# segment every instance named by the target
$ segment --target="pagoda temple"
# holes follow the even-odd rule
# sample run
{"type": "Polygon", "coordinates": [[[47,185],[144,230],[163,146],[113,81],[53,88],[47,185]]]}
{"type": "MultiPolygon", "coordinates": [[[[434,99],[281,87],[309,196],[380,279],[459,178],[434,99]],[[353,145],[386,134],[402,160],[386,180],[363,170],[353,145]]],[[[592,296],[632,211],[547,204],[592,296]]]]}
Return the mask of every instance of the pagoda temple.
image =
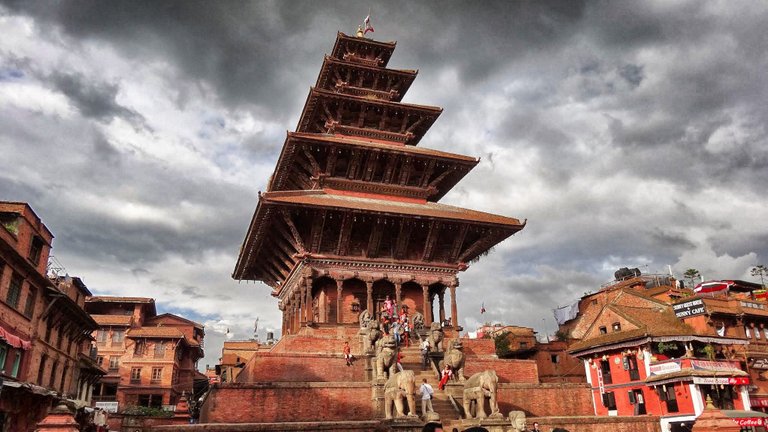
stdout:
{"type": "Polygon", "coordinates": [[[262,281],[271,287],[283,314],[282,335],[292,335],[304,327],[357,324],[363,312],[376,318],[387,296],[410,314],[422,314],[426,326],[437,320],[455,331],[459,325],[456,290],[459,283],[457,275],[495,245],[524,228],[525,221],[443,204],[437,202],[479,162],[478,158],[416,146],[442,112],[442,108],[401,102],[418,71],[386,68],[397,43],[377,41],[338,33],[332,52],[325,57],[316,85],[310,90],[295,132],[288,132],[274,172],[260,198],[233,272],[234,279],[262,281]],[[450,293],[450,318],[446,310],[446,293],[450,293]]]}

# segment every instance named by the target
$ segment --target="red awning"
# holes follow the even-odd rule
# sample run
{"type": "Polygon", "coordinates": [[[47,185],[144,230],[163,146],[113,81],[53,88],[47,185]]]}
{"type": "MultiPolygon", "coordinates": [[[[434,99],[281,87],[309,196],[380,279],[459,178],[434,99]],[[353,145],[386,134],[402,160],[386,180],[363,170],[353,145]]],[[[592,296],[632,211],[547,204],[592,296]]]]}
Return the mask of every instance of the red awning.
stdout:
{"type": "Polygon", "coordinates": [[[15,348],[20,348],[24,350],[28,350],[31,349],[31,342],[14,335],[1,326],[0,327],[0,338],[6,341],[10,345],[15,348]]]}

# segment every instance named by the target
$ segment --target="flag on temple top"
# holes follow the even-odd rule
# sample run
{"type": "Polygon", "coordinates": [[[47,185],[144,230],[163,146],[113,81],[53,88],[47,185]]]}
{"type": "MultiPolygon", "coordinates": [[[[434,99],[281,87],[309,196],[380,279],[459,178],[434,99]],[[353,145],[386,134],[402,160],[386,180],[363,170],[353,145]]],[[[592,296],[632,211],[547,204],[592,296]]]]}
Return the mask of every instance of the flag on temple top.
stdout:
{"type": "Polygon", "coordinates": [[[481,307],[480,313],[482,314],[486,312],[486,310],[484,306],[484,302],[483,304],[482,302],[481,307]]]}
{"type": "Polygon", "coordinates": [[[364,34],[367,34],[370,30],[370,32],[374,32],[374,29],[370,23],[370,14],[365,18],[364,23],[364,34]]]}

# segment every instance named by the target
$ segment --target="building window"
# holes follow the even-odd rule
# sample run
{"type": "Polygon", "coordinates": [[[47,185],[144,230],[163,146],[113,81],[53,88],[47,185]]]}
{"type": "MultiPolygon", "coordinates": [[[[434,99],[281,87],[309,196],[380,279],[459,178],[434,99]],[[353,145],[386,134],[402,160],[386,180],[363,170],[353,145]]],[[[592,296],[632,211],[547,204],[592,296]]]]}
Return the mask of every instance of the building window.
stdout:
{"type": "Polygon", "coordinates": [[[96,360],[97,365],[102,366],[103,366],[104,360],[104,356],[98,356],[97,355],[96,360]]]}
{"type": "Polygon", "coordinates": [[[18,308],[23,281],[23,278],[19,275],[14,273],[11,280],[9,287],[8,293],[6,298],[6,302],[14,309],[18,308]]]}
{"type": "Polygon", "coordinates": [[[173,370],[172,377],[172,382],[173,384],[177,384],[178,382],[178,372],[177,370],[173,370]]]}
{"type": "Polygon", "coordinates": [[[601,360],[600,362],[600,366],[603,378],[604,385],[605,384],[610,384],[612,383],[612,379],[610,367],[610,362],[607,360],[601,360]]]}
{"type": "Polygon", "coordinates": [[[43,383],[43,372],[44,372],[47,360],[47,356],[43,355],[41,358],[37,379],[37,384],[41,385],[42,387],[43,383]]]}
{"type": "Polygon", "coordinates": [[[109,363],[109,370],[111,371],[118,370],[119,368],[119,361],[120,357],[118,356],[110,356],[109,363]]]}
{"type": "Polygon", "coordinates": [[[24,310],[24,315],[31,319],[33,316],[34,309],[37,292],[36,288],[30,286],[28,293],[24,310]]]}
{"type": "Polygon", "coordinates": [[[636,381],[640,379],[637,361],[633,355],[623,357],[623,368],[629,372],[630,379],[636,381]]]}
{"type": "Polygon", "coordinates": [[[69,368],[68,366],[65,366],[63,370],[61,380],[60,391],[61,393],[65,393],[65,384],[66,378],[68,374],[69,368]]]}
{"type": "Polygon", "coordinates": [[[559,363],[559,355],[556,354],[552,354],[551,357],[551,362],[555,364],[559,363]]]}
{"type": "Polygon", "coordinates": [[[158,342],[155,344],[154,357],[157,358],[163,358],[165,353],[165,347],[163,342],[158,342]]]}
{"type": "Polygon", "coordinates": [[[15,354],[15,357],[10,376],[17,379],[20,369],[21,361],[23,353],[22,351],[18,350],[17,350],[15,354]]]}
{"type": "Polygon", "coordinates": [[[0,343],[0,371],[4,371],[5,367],[5,365],[8,353],[8,345],[4,344],[5,343],[0,343]]]}
{"type": "Polygon", "coordinates": [[[603,405],[609,410],[616,410],[617,408],[615,398],[615,396],[613,392],[605,392],[607,393],[603,393],[602,397],[603,401],[603,405]]]}
{"type": "Polygon", "coordinates": [[[31,243],[29,255],[29,260],[35,265],[39,264],[42,253],[43,246],[44,244],[42,239],[38,236],[34,236],[31,243]]]}
{"type": "Polygon", "coordinates": [[[604,326],[600,326],[599,329],[599,333],[602,335],[607,334],[607,328],[604,326]]]}
{"type": "Polygon", "coordinates": [[[114,330],[112,336],[112,346],[121,345],[122,345],[124,338],[124,330],[114,330]]]}
{"type": "Polygon", "coordinates": [[[144,340],[138,340],[135,342],[134,351],[134,355],[137,356],[143,356],[145,352],[146,344],[144,340]]]}
{"type": "Polygon", "coordinates": [[[152,371],[151,379],[153,383],[157,383],[161,381],[162,375],[162,367],[154,367],[153,366],[152,371]]]}
{"type": "Polygon", "coordinates": [[[105,330],[98,330],[97,333],[97,342],[98,344],[102,344],[106,343],[107,339],[107,331],[105,330]]]}
{"type": "Polygon", "coordinates": [[[139,406],[151,407],[158,408],[162,408],[162,394],[154,394],[146,395],[148,394],[138,395],[138,402],[139,406]]]}
{"type": "Polygon", "coordinates": [[[679,408],[676,399],[676,395],[675,391],[674,386],[670,385],[671,386],[662,385],[664,386],[658,387],[659,398],[666,403],[668,413],[674,413],[679,412],[679,408]]]}
{"type": "Polygon", "coordinates": [[[54,388],[55,384],[55,379],[58,366],[58,362],[54,361],[52,366],[50,375],[49,379],[49,383],[48,387],[53,388],[54,388]]]}
{"type": "Polygon", "coordinates": [[[131,383],[140,383],[141,379],[141,367],[133,367],[131,370],[131,375],[130,377],[131,383]]]}
{"type": "Polygon", "coordinates": [[[63,324],[59,326],[57,332],[58,336],[56,345],[57,349],[61,349],[65,336],[63,324]]]}
{"type": "Polygon", "coordinates": [[[520,342],[519,344],[519,348],[522,350],[527,349],[527,342],[520,342]]]}
{"type": "Polygon", "coordinates": [[[612,324],[612,330],[615,332],[621,331],[621,326],[619,322],[616,322],[612,324]]]}

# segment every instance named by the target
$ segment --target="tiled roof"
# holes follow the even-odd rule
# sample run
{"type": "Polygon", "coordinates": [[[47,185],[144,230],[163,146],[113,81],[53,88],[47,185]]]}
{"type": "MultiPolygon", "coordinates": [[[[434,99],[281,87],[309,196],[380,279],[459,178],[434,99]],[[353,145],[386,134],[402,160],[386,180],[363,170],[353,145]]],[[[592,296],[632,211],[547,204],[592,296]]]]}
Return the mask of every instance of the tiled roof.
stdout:
{"type": "Polygon", "coordinates": [[[639,327],[635,329],[613,332],[582,340],[570,345],[569,351],[578,351],[588,348],[603,346],[644,337],[660,336],[695,335],[694,330],[676,317],[669,307],[650,308],[625,306],[613,304],[607,307],[639,327]]]}
{"type": "Polygon", "coordinates": [[[196,327],[201,329],[205,327],[201,324],[186,318],[174,314],[168,313],[164,313],[151,318],[146,321],[148,323],[153,323],[163,321],[163,319],[167,319],[179,321],[191,324],[196,327]]]}
{"type": "Polygon", "coordinates": [[[103,326],[108,326],[112,325],[119,326],[130,326],[132,318],[132,315],[108,315],[92,314],[91,317],[95,320],[98,325],[103,326]]]}
{"type": "Polygon", "coordinates": [[[494,224],[521,228],[525,226],[518,219],[431,202],[422,203],[395,201],[342,195],[330,194],[323,191],[299,191],[297,192],[271,192],[263,193],[262,196],[267,203],[293,204],[297,205],[330,208],[352,209],[417,216],[428,217],[494,224]]]}
{"type": "Polygon", "coordinates": [[[244,350],[256,350],[260,347],[260,343],[256,341],[225,341],[223,345],[223,349],[244,350]]]}
{"type": "Polygon", "coordinates": [[[95,296],[86,299],[86,302],[100,302],[123,303],[154,303],[154,298],[136,297],[129,297],[107,296],[95,296]]]}
{"type": "Polygon", "coordinates": [[[136,338],[140,337],[155,338],[177,338],[181,339],[185,337],[182,331],[175,327],[165,326],[167,327],[145,327],[130,329],[125,336],[136,338]]]}
{"type": "Polygon", "coordinates": [[[645,381],[648,384],[661,381],[666,381],[671,379],[680,378],[705,377],[739,377],[750,376],[747,372],[739,370],[718,371],[695,369],[686,369],[679,371],[665,374],[649,376],[645,381]]]}
{"type": "Polygon", "coordinates": [[[352,138],[330,135],[325,135],[313,133],[289,132],[286,141],[292,139],[309,140],[313,141],[354,145],[354,146],[359,147],[386,150],[403,153],[432,156],[449,159],[468,162],[474,164],[478,163],[479,159],[475,157],[441,151],[423,147],[398,145],[360,140],[352,138]]]}

